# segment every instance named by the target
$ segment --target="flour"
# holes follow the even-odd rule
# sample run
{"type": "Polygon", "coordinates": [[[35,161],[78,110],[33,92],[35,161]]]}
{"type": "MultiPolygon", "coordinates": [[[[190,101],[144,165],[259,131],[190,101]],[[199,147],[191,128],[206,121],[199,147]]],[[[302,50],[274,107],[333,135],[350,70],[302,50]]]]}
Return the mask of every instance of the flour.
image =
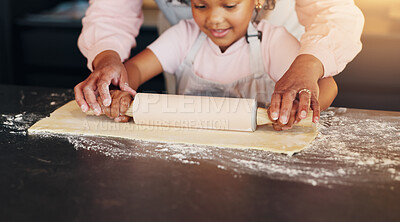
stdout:
{"type": "Polygon", "coordinates": [[[27,92],[23,90],[19,90],[20,98],[19,103],[21,106],[22,111],[19,113],[14,113],[0,114],[0,123],[3,127],[0,128],[0,131],[12,134],[26,135],[27,134],[26,130],[34,123],[44,117],[43,113],[49,113],[53,111],[59,106],[60,106],[71,100],[73,97],[72,90],[67,90],[67,92],[46,94],[41,95],[34,91],[27,92]],[[26,108],[30,108],[31,110],[22,110],[26,108]],[[32,101],[40,101],[40,103],[34,102],[32,101]],[[33,110],[36,112],[31,112],[33,110]]]}
{"type": "Polygon", "coordinates": [[[330,187],[336,185],[352,185],[356,184],[368,186],[384,185],[395,181],[400,182],[400,123],[400,117],[370,117],[363,113],[347,113],[347,109],[341,108],[323,112],[321,116],[320,133],[314,142],[302,152],[293,156],[282,155],[263,151],[255,150],[224,149],[212,147],[182,144],[164,144],[141,141],[132,141],[120,139],[110,139],[94,137],[81,137],[71,136],[67,138],[77,150],[81,149],[92,150],[114,158],[154,158],[177,162],[184,164],[191,164],[200,165],[204,163],[213,164],[219,170],[233,171],[236,175],[249,174],[281,180],[301,182],[315,186],[321,185],[330,187]]]}
{"type": "MultiPolygon", "coordinates": [[[[244,174],[249,174],[279,180],[299,182],[316,186],[354,185],[371,186],[381,186],[400,182],[400,116],[371,116],[361,112],[349,112],[346,108],[329,109],[322,113],[319,128],[320,132],[315,141],[307,148],[300,153],[290,156],[257,150],[222,149],[213,147],[179,144],[155,143],[144,141],[84,136],[65,136],[45,134],[41,137],[59,137],[67,140],[78,150],[87,150],[118,159],[143,158],[152,158],[192,165],[212,164],[217,170],[232,171],[235,178],[240,178],[244,174]]],[[[0,122],[3,126],[2,130],[11,134],[26,135],[26,131],[34,122],[43,117],[37,114],[23,112],[15,114],[1,114],[0,122]]],[[[50,100],[50,106],[62,104],[59,100],[52,104],[54,100],[50,100]]],[[[55,98],[63,95],[54,94],[55,98]]]]}
{"type": "Polygon", "coordinates": [[[1,114],[0,120],[0,124],[3,125],[3,131],[6,130],[6,132],[13,134],[17,134],[26,135],[26,130],[31,126],[32,122],[38,120],[38,116],[33,114],[24,113],[21,113],[12,115],[1,114]]]}

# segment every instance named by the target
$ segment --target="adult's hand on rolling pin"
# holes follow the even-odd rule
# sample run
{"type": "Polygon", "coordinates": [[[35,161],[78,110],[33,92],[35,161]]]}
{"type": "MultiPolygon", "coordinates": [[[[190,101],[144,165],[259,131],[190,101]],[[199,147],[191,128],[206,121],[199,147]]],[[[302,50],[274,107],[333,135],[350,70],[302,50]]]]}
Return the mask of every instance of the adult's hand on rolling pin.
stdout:
{"type": "Polygon", "coordinates": [[[269,109],[268,110],[268,116],[270,120],[272,120],[273,124],[272,125],[274,129],[274,130],[279,131],[292,129],[293,125],[294,125],[301,121],[297,114],[299,110],[298,111],[299,106],[299,102],[297,99],[293,101],[292,110],[291,108],[289,119],[287,123],[286,124],[280,123],[282,122],[275,120],[274,122],[271,117],[271,113],[269,109]]]}
{"type": "Polygon", "coordinates": [[[318,99],[319,93],[318,80],[322,77],[324,72],[322,63],[315,57],[311,55],[304,54],[298,56],[284,75],[276,84],[274,92],[271,99],[271,104],[269,109],[271,118],[273,120],[278,120],[282,126],[287,124],[290,120],[290,116],[294,101],[297,99],[299,100],[297,115],[297,119],[306,119],[310,106],[313,111],[313,122],[317,122],[319,120],[320,112],[320,107],[318,99]]]}
{"type": "Polygon", "coordinates": [[[76,101],[81,108],[83,112],[87,112],[91,108],[97,116],[101,114],[101,105],[110,106],[112,101],[109,89],[110,85],[118,86],[122,90],[128,92],[132,95],[136,95],[136,91],[129,86],[127,72],[124,65],[123,65],[119,56],[116,52],[109,50],[101,52],[99,55],[97,55],[93,62],[94,71],[90,74],[88,78],[76,85],[74,89],[76,101]],[[100,96],[101,100],[97,100],[98,95],[100,96]]]}

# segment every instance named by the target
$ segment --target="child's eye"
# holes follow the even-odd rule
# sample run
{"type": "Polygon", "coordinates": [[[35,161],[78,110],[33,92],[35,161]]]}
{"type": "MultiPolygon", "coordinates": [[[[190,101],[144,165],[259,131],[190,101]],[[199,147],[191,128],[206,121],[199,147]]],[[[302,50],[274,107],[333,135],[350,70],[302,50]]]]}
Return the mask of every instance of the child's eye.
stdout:
{"type": "Polygon", "coordinates": [[[236,4],[231,4],[233,5],[226,5],[223,7],[230,9],[237,7],[236,6],[236,4]]]}
{"type": "Polygon", "coordinates": [[[207,6],[203,5],[195,5],[193,6],[197,9],[203,9],[207,6]]]}

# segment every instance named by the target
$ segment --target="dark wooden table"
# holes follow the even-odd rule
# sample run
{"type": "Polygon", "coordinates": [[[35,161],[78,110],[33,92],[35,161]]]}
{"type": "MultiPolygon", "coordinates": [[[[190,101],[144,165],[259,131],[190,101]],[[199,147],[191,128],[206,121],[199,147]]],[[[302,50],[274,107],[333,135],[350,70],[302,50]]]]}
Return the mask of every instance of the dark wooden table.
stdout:
{"type": "Polygon", "coordinates": [[[400,221],[400,113],[340,108],[331,108],[322,114],[319,136],[305,151],[293,156],[288,156],[253,150],[241,150],[173,144],[163,144],[108,138],[50,135],[35,136],[26,134],[28,127],[74,97],[72,90],[24,87],[0,85],[0,221],[7,221],[400,221]]]}

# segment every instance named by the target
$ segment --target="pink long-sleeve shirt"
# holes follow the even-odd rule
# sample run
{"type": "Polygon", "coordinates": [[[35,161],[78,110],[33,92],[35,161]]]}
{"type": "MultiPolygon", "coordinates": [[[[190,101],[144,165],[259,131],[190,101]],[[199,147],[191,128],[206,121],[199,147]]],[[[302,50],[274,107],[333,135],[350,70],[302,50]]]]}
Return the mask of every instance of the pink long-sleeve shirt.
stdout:
{"type": "Polygon", "coordinates": [[[87,65],[90,70],[93,70],[92,63],[96,56],[103,51],[108,50],[113,50],[117,52],[123,61],[129,58],[131,49],[136,46],[136,37],[139,33],[139,29],[143,22],[142,4],[142,0],[90,0],[89,3],[90,4],[85,16],[82,20],[83,28],[78,40],[78,46],[83,55],[87,58],[88,62],[87,65]]]}
{"type": "MultiPolygon", "coordinates": [[[[364,24],[364,18],[359,8],[355,5],[353,0],[296,0],[295,8],[300,24],[305,27],[305,32],[301,37],[299,54],[309,54],[313,55],[321,61],[324,67],[324,77],[335,75],[342,71],[345,67],[360,51],[362,46],[360,38],[364,24]]],[[[95,57],[101,52],[105,50],[115,50],[124,62],[128,58],[131,48],[136,45],[135,37],[138,35],[139,29],[143,21],[143,16],[141,10],[142,0],[90,0],[90,6],[83,21],[83,29],[78,41],[78,45],[82,53],[88,60],[88,68],[92,70],[92,63],[95,57]]]]}
{"type": "MultiPolygon", "coordinates": [[[[218,83],[227,84],[231,83],[252,75],[250,64],[250,53],[249,46],[244,36],[231,45],[222,53],[219,47],[209,38],[201,45],[197,53],[193,62],[193,72],[198,76],[209,81],[218,83]]],[[[288,69],[296,57],[299,49],[299,43],[297,39],[289,33],[285,28],[272,25],[263,19],[256,27],[262,34],[261,44],[260,48],[264,70],[274,82],[278,81],[288,69]]],[[[158,39],[147,47],[155,54],[162,66],[163,70],[169,73],[175,73],[178,69],[201,32],[200,29],[193,19],[181,20],[177,25],[173,26],[162,34],[158,39]]]]}

